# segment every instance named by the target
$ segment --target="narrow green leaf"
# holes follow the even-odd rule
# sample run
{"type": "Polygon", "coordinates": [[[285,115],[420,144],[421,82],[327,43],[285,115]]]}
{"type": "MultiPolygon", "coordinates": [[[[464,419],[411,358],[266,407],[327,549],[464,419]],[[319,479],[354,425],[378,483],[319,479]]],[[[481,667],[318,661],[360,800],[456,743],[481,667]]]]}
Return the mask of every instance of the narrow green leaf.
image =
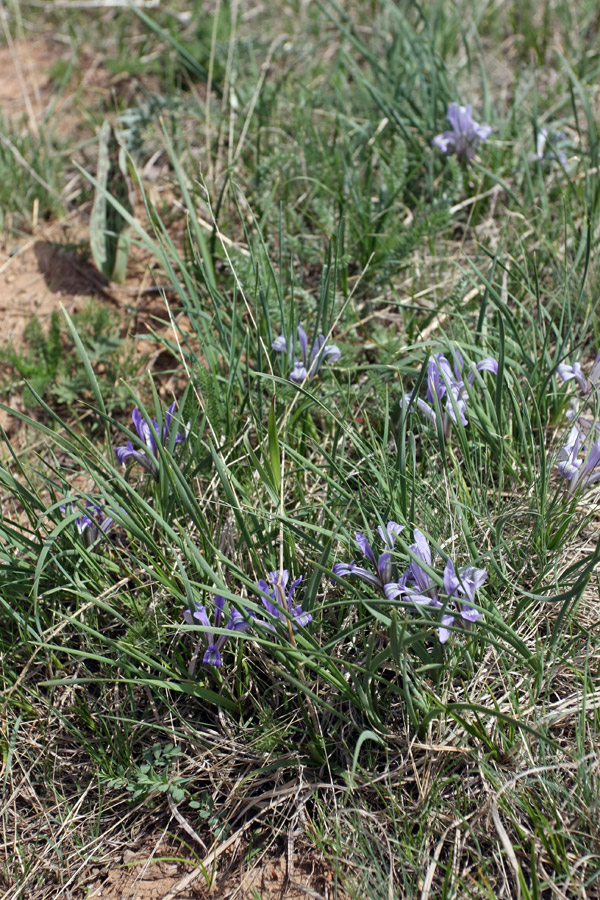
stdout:
{"type": "Polygon", "coordinates": [[[270,462],[274,485],[278,492],[281,482],[281,460],[274,404],[273,402],[270,411],[268,425],[268,441],[270,462]]]}

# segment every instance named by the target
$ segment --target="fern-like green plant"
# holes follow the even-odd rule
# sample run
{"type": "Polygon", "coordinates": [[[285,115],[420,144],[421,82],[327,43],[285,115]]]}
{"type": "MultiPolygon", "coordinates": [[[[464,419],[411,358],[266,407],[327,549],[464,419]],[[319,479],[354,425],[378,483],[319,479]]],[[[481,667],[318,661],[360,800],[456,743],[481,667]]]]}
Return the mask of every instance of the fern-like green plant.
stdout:
{"type": "MultiPolygon", "coordinates": [[[[46,335],[38,318],[34,315],[26,327],[24,336],[27,348],[19,352],[12,344],[0,354],[0,358],[9,363],[28,381],[34,391],[40,395],[44,394],[49,384],[56,378],[63,352],[58,312],[52,311],[49,329],[46,335]]],[[[27,406],[35,406],[36,402],[30,389],[26,388],[24,396],[24,401],[27,406]]]]}

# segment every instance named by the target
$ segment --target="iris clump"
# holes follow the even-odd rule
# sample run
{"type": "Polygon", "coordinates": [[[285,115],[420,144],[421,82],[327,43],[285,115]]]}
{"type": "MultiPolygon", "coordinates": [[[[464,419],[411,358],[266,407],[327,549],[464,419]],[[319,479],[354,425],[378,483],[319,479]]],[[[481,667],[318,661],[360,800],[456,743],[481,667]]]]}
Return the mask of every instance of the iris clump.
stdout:
{"type": "MultiPolygon", "coordinates": [[[[86,503],[87,513],[76,517],[74,521],[77,532],[82,541],[86,546],[90,547],[97,542],[99,538],[106,534],[112,525],[114,520],[103,512],[100,506],[93,504],[89,499],[86,503]]],[[[60,505],[61,512],[65,515],[72,514],[75,510],[73,504],[60,505]]]]}
{"type": "Polygon", "coordinates": [[[297,343],[292,336],[288,339],[282,334],[273,341],[271,346],[276,352],[287,353],[290,366],[293,360],[293,367],[288,377],[293,382],[300,383],[315,376],[325,361],[336,362],[341,358],[341,352],[335,344],[326,344],[324,334],[319,334],[315,340],[309,353],[309,344],[308,337],[301,323],[299,323],[297,331],[298,335],[297,343]]]}
{"type": "Polygon", "coordinates": [[[355,532],[356,543],[365,557],[373,566],[374,572],[355,564],[354,559],[349,563],[336,563],[333,567],[333,574],[339,577],[354,576],[384,592],[386,584],[392,580],[392,564],[390,551],[394,548],[396,538],[405,527],[389,520],[385,528],[378,526],[378,532],[386,549],[377,557],[374,552],[371,545],[365,536],[359,532],[355,532]]]}
{"type": "Polygon", "coordinates": [[[432,575],[432,554],[427,538],[419,529],[414,530],[414,543],[408,549],[411,562],[397,581],[393,580],[390,550],[394,548],[395,542],[404,527],[390,521],[385,529],[380,526],[378,531],[387,549],[377,557],[367,539],[360,532],[356,533],[357,543],[366,558],[372,563],[375,573],[351,563],[338,563],[333,566],[333,574],[337,577],[354,575],[381,591],[389,601],[396,600],[440,612],[438,636],[441,643],[448,641],[452,630],[460,627],[468,629],[483,616],[474,606],[476,593],[486,580],[487,571],[470,566],[457,570],[451,559],[446,560],[442,589],[432,575]]]}
{"type": "MultiPolygon", "coordinates": [[[[568,493],[573,494],[577,489],[581,489],[600,481],[600,426],[594,419],[578,413],[573,406],[565,415],[573,422],[565,445],[559,449],[557,467],[559,472],[568,482],[568,493]]],[[[557,374],[563,382],[574,381],[588,404],[592,396],[598,393],[600,378],[600,353],[599,351],[587,375],[577,361],[572,364],[562,363],[557,368],[557,374]]]]}
{"type": "MultiPolygon", "coordinates": [[[[289,623],[294,631],[299,627],[304,627],[312,621],[312,615],[302,609],[301,604],[293,604],[293,595],[296,588],[301,582],[304,577],[300,576],[287,588],[290,577],[287,569],[273,571],[267,575],[270,586],[264,579],[260,579],[257,584],[261,594],[261,600],[268,613],[285,626],[289,623]]],[[[270,623],[262,623],[268,627],[273,628],[270,623]]]]}
{"type": "MultiPolygon", "coordinates": [[[[133,409],[132,419],[141,442],[145,445],[144,449],[136,449],[131,441],[115,449],[115,454],[118,462],[124,466],[127,458],[132,457],[156,478],[158,476],[160,455],[159,450],[159,441],[163,448],[168,444],[173,423],[173,414],[177,404],[175,400],[167,410],[162,428],[160,429],[157,421],[151,417],[149,422],[143,417],[138,408],[133,409]]],[[[186,440],[188,433],[187,427],[184,434],[176,433],[175,438],[175,443],[181,443],[186,440]]]]}
{"type": "Polygon", "coordinates": [[[449,103],[446,117],[451,126],[451,130],[437,135],[432,139],[432,145],[441,151],[444,155],[455,154],[460,161],[469,162],[476,154],[480,143],[485,142],[492,132],[492,127],[486,124],[479,124],[473,119],[471,105],[463,106],[456,103],[449,103]]]}
{"type": "Polygon", "coordinates": [[[600,481],[600,438],[595,426],[586,436],[579,421],[576,421],[570,431],[566,444],[559,450],[558,459],[558,472],[568,480],[568,493],[573,494],[578,488],[583,489],[590,485],[600,481]],[[590,436],[592,432],[596,436],[596,440],[591,440],[590,436]]]}
{"type": "Polygon", "coordinates": [[[460,421],[463,426],[467,426],[466,410],[470,389],[474,384],[476,376],[475,371],[489,371],[497,375],[498,367],[497,361],[490,357],[483,359],[465,374],[467,365],[459,351],[455,349],[453,369],[442,352],[430,357],[427,369],[427,387],[426,400],[414,396],[414,391],[400,399],[400,406],[412,404],[434,425],[441,418],[443,435],[448,437],[452,423],[460,421]]]}
{"type": "Polygon", "coordinates": [[[468,629],[483,616],[473,607],[476,592],[483,584],[487,578],[486,570],[470,567],[466,567],[457,571],[452,560],[448,559],[445,566],[443,577],[443,590],[440,589],[430,573],[432,566],[432,556],[427,538],[420,530],[415,529],[413,534],[415,543],[408,548],[412,561],[397,583],[385,584],[385,595],[390,600],[399,600],[442,612],[438,629],[438,638],[441,643],[447,642],[451,633],[450,629],[460,627],[468,629]]]}
{"type": "MultiPolygon", "coordinates": [[[[225,598],[219,595],[215,595],[214,625],[211,625],[206,606],[200,605],[195,610],[187,609],[183,615],[186,624],[191,625],[201,624],[205,629],[204,636],[207,646],[203,658],[203,664],[220,668],[222,663],[221,652],[228,638],[234,634],[245,633],[251,625],[237,609],[232,609],[226,626],[222,625],[224,614],[225,598]],[[211,628],[218,629],[225,627],[230,634],[221,634],[216,637],[211,628]]],[[[249,614],[252,619],[252,613],[249,614]]]]}
{"type": "MultiPolygon", "coordinates": [[[[206,648],[203,658],[203,664],[220,668],[222,664],[221,652],[229,637],[247,632],[252,625],[261,625],[273,631],[275,627],[272,623],[258,618],[253,611],[247,609],[247,620],[237,609],[231,608],[226,626],[224,622],[225,598],[216,594],[214,606],[213,624],[211,624],[207,607],[201,604],[195,609],[188,609],[182,614],[187,625],[203,625],[206,648]],[[215,629],[223,629],[224,633],[216,636],[215,629]]],[[[312,620],[312,615],[302,609],[301,604],[293,604],[293,593],[302,580],[302,576],[293,581],[288,589],[289,571],[284,569],[269,573],[267,577],[270,584],[262,578],[258,582],[258,587],[264,607],[274,619],[296,631],[300,627],[308,625],[312,620]]]]}

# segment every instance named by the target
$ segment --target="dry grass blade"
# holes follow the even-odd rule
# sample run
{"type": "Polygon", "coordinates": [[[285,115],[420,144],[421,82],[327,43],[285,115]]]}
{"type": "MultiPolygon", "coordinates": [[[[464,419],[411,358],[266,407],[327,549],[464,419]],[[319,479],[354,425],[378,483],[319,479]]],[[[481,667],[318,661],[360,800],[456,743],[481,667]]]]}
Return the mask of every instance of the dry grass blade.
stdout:
{"type": "Polygon", "coordinates": [[[511,841],[501,819],[496,801],[492,798],[491,805],[491,816],[499,838],[502,845],[513,870],[515,881],[516,899],[520,900],[521,894],[521,870],[511,841]]]}

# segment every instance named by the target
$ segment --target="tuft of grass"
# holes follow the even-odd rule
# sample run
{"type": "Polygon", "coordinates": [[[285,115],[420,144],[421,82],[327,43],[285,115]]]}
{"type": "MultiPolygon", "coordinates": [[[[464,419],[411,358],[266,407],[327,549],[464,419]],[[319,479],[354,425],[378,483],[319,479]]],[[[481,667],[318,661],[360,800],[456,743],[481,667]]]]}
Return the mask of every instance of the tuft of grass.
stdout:
{"type": "Polygon", "coordinates": [[[21,131],[8,126],[0,115],[0,182],[0,228],[3,232],[29,230],[33,221],[51,219],[61,215],[65,209],[65,203],[61,195],[64,152],[60,144],[51,133],[43,129],[37,137],[27,132],[24,136],[21,131]]]}

